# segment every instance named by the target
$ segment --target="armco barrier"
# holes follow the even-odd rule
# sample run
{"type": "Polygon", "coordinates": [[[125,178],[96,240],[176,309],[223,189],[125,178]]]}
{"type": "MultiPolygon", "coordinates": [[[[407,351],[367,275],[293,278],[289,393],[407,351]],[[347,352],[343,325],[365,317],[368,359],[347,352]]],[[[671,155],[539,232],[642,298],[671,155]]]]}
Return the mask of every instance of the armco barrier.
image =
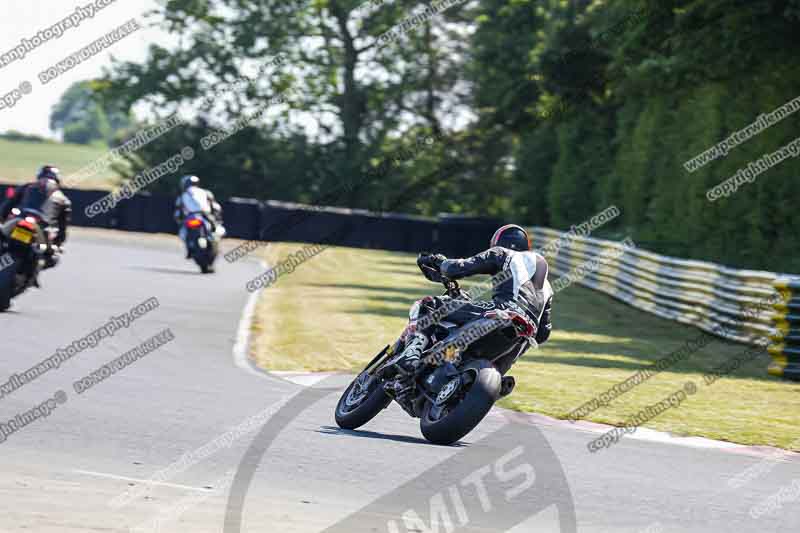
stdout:
{"type": "MultiPolygon", "coordinates": [[[[781,338],[773,322],[775,309],[785,300],[773,285],[780,275],[770,272],[733,269],[707,262],[673,258],[634,248],[626,248],[619,242],[575,236],[547,258],[556,277],[564,275],[580,266],[599,259],[604,263],[602,267],[590,272],[577,283],[601,291],[632,306],[662,317],[695,326],[711,334],[720,327],[725,328],[726,338],[749,344],[781,338]]],[[[783,376],[789,377],[798,368],[790,364],[797,361],[800,354],[800,298],[788,304],[784,322],[795,324],[791,343],[780,347],[781,354],[790,354],[783,376]]],[[[535,247],[540,249],[557,240],[564,234],[549,228],[535,227],[530,230],[535,247]]],[[[800,285],[791,282],[787,287],[797,287],[800,294],[800,285]]],[[[778,349],[774,346],[769,349],[773,352],[778,349]]]]}
{"type": "Polygon", "coordinates": [[[775,331],[772,337],[773,343],[769,348],[773,361],[768,370],[770,374],[795,380],[800,380],[800,280],[796,279],[782,278],[776,280],[774,284],[776,289],[782,296],[781,301],[775,305],[775,313],[773,317],[775,327],[775,331]]]}

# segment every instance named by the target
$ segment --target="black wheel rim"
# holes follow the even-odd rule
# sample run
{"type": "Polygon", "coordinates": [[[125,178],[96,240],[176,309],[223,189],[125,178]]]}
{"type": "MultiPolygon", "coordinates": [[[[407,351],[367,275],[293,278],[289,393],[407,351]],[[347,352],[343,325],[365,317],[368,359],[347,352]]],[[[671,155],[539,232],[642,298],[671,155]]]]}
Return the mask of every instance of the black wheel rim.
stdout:
{"type": "MultiPolygon", "coordinates": [[[[442,402],[432,402],[426,417],[429,422],[439,422],[448,416],[467,396],[475,380],[466,380],[462,377],[457,390],[450,393],[446,400],[442,402]]],[[[462,376],[466,375],[468,373],[463,373],[462,376]]],[[[450,383],[444,386],[447,387],[450,383]]]]}
{"type": "Polygon", "coordinates": [[[375,380],[365,373],[361,373],[354,381],[349,388],[342,401],[340,407],[340,411],[345,414],[353,411],[359,407],[370,395],[374,388],[375,380]]]}

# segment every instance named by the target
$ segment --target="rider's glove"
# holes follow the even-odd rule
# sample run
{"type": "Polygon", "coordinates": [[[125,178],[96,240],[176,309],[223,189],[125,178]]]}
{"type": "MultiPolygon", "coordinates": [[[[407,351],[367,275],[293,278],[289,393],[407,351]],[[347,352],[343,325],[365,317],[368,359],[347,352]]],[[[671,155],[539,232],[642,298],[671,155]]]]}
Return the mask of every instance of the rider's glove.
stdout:
{"type": "Polygon", "coordinates": [[[424,265],[438,270],[443,262],[448,259],[442,254],[432,254],[424,252],[419,254],[417,262],[420,267],[424,265]]]}
{"type": "Polygon", "coordinates": [[[423,253],[418,256],[417,263],[419,267],[427,279],[434,282],[441,282],[441,276],[440,269],[441,265],[447,258],[441,254],[433,254],[423,253]]]}
{"type": "Polygon", "coordinates": [[[437,254],[430,256],[430,258],[431,262],[435,265],[437,269],[441,269],[440,268],[443,262],[447,260],[447,257],[442,254],[437,254]]]}

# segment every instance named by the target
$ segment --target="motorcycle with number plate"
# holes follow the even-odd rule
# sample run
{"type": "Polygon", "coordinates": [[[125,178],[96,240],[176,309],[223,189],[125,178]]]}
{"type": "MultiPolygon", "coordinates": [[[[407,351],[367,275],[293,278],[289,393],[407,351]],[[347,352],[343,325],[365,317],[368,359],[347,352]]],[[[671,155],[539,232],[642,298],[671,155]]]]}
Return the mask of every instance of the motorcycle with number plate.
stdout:
{"type": "MultiPolygon", "coordinates": [[[[436,299],[428,297],[416,302],[411,308],[408,325],[396,343],[385,347],[346,388],[336,406],[335,419],[339,427],[352,430],[364,425],[395,400],[410,416],[420,419],[420,429],[426,439],[437,444],[452,444],[471,432],[483,419],[497,400],[511,393],[515,383],[513,377],[504,375],[522,353],[535,343],[535,327],[529,318],[513,312],[502,310],[491,311],[482,318],[489,332],[465,347],[462,354],[452,341],[474,323],[461,326],[442,320],[425,329],[431,336],[430,346],[421,353],[421,363],[412,375],[413,390],[400,403],[388,384],[401,373],[408,375],[407,370],[398,364],[406,344],[415,334],[417,323],[424,311],[434,312],[436,299]]],[[[443,296],[453,299],[470,301],[468,294],[460,289],[456,281],[441,277],[445,290],[443,296]]]]}
{"type": "Polygon", "coordinates": [[[191,214],[184,221],[186,232],[186,239],[190,254],[192,258],[200,268],[202,273],[206,274],[214,272],[214,263],[217,257],[219,249],[219,243],[218,239],[211,229],[211,224],[202,214],[191,214]]]}
{"type": "Polygon", "coordinates": [[[32,286],[38,286],[38,276],[43,266],[44,256],[48,249],[48,240],[45,230],[44,215],[39,211],[32,209],[21,209],[14,208],[11,212],[8,220],[0,224],[0,311],[5,311],[10,307],[11,299],[19,295],[32,286]]]}

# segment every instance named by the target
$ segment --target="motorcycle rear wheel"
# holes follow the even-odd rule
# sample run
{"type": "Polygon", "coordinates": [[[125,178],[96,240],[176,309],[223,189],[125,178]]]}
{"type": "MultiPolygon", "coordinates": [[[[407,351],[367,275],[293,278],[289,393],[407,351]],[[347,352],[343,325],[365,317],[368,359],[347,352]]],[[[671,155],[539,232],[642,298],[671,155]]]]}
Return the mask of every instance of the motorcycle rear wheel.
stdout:
{"type": "Polygon", "coordinates": [[[212,264],[210,260],[208,251],[204,250],[201,250],[194,253],[194,259],[200,269],[202,273],[206,274],[211,273],[214,271],[212,264]]]}
{"type": "Polygon", "coordinates": [[[456,405],[446,406],[439,417],[435,416],[434,403],[426,401],[420,419],[420,428],[422,433],[427,440],[435,444],[448,445],[456,442],[474,429],[489,412],[500,394],[502,376],[488,360],[477,360],[466,367],[473,373],[475,378],[466,393],[456,405]]]}
{"type": "Polygon", "coordinates": [[[200,268],[202,273],[207,274],[214,273],[215,269],[213,265],[216,258],[218,247],[217,243],[212,241],[208,243],[206,248],[196,252],[195,259],[196,262],[200,268]]]}
{"type": "Polygon", "coordinates": [[[3,312],[9,309],[11,304],[11,299],[13,295],[15,279],[17,269],[17,265],[14,264],[0,270],[0,312],[3,312]]]}

